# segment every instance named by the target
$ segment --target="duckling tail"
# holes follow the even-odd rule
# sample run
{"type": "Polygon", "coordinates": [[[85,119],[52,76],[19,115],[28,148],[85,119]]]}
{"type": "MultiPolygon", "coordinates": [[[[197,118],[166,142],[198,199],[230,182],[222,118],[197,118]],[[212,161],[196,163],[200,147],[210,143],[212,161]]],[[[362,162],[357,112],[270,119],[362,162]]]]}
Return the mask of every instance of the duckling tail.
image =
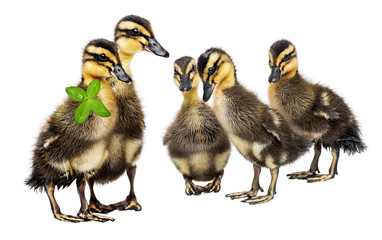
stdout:
{"type": "MultiPolygon", "coordinates": [[[[367,149],[366,145],[362,140],[360,136],[360,132],[358,128],[348,128],[344,133],[341,138],[337,140],[335,145],[336,145],[346,153],[350,155],[352,155],[356,153],[361,153],[367,149]]],[[[329,147],[327,146],[323,145],[325,146],[323,147],[329,147]]]]}

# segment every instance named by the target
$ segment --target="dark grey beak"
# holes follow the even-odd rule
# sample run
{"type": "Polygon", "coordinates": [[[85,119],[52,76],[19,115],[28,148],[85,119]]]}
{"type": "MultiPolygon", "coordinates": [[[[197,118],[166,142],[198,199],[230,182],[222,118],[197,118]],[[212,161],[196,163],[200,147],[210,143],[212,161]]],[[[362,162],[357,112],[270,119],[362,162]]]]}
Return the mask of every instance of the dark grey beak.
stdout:
{"type": "Polygon", "coordinates": [[[113,75],[121,81],[125,82],[130,84],[132,82],[132,78],[126,73],[121,65],[118,64],[114,66],[114,70],[111,72],[112,74],[113,75]]]}
{"type": "Polygon", "coordinates": [[[280,79],[281,75],[281,71],[280,67],[276,66],[273,66],[271,70],[271,73],[268,79],[269,83],[274,83],[278,81],[280,79]]]}
{"type": "Polygon", "coordinates": [[[187,92],[187,91],[191,90],[192,86],[192,83],[191,79],[190,79],[188,74],[185,74],[180,76],[180,83],[179,90],[183,92],[187,92]]]}
{"type": "Polygon", "coordinates": [[[215,87],[215,83],[210,84],[208,81],[204,82],[203,80],[203,101],[206,102],[209,100],[212,95],[213,92],[215,87]]]}
{"type": "Polygon", "coordinates": [[[145,47],[144,45],[144,49],[157,55],[160,56],[167,58],[169,57],[169,53],[164,49],[156,39],[155,37],[149,37],[148,39],[148,43],[145,47]]]}

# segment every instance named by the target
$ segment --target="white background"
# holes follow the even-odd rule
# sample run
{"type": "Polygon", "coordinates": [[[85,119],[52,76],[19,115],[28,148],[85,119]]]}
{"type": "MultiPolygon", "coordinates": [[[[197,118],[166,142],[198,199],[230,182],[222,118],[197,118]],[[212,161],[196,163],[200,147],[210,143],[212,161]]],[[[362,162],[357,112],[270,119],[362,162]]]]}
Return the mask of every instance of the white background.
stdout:
{"type": "MultiPolygon", "coordinates": [[[[220,239],[259,239],[344,238],[380,239],[381,197],[380,117],[381,65],[381,8],[376,1],[315,1],[269,1],[265,3],[248,3],[244,1],[118,1],[94,1],[66,1],[62,3],[54,1],[2,1],[0,8],[1,130],[1,172],[0,176],[1,238],[62,239],[220,239]],[[173,83],[173,61],[187,54],[196,58],[210,46],[223,47],[235,61],[239,81],[249,89],[255,91],[262,100],[267,102],[268,74],[268,49],[273,42],[282,38],[289,39],[297,46],[300,72],[309,79],[329,86],[342,96],[352,108],[363,130],[363,137],[369,148],[365,153],[352,156],[341,155],[339,163],[339,175],[333,180],[322,183],[309,184],[304,181],[287,180],[286,173],[308,169],[313,153],[313,149],[294,164],[281,168],[275,198],[269,203],[253,206],[225,198],[225,194],[249,189],[253,175],[251,164],[233,150],[223,178],[221,192],[189,197],[184,192],[184,181],[171,162],[162,143],[163,134],[180,107],[182,96],[173,83]],[[102,224],[95,222],[72,224],[58,221],[53,218],[46,194],[35,193],[22,183],[30,173],[33,146],[45,120],[66,97],[65,88],[80,82],[82,50],[89,40],[100,37],[112,40],[115,24],[123,17],[131,13],[150,19],[158,41],[171,53],[168,60],[146,52],[137,54],[131,65],[138,93],[143,103],[147,127],[143,152],[138,163],[136,182],[136,194],[143,208],[141,212],[111,212],[116,221],[102,224]]],[[[125,199],[129,186],[126,175],[106,186],[96,186],[97,197],[106,204],[125,199]]],[[[57,200],[63,213],[76,215],[80,204],[74,184],[67,189],[56,192],[57,200]]],[[[320,171],[326,174],[331,160],[331,154],[324,150],[320,162],[320,171]]],[[[263,188],[267,190],[270,180],[269,170],[263,169],[260,181],[263,188]]]]}

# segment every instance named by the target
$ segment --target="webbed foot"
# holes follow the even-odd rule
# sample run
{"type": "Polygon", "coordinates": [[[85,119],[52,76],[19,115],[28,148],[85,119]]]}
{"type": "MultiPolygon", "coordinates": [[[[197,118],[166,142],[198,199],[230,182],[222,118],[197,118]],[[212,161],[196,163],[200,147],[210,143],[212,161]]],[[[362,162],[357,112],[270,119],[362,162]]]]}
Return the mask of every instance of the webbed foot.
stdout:
{"type": "Polygon", "coordinates": [[[263,195],[265,196],[251,197],[250,197],[244,200],[242,200],[242,202],[251,204],[252,205],[264,203],[268,202],[274,198],[274,195],[263,195]]]}
{"type": "Polygon", "coordinates": [[[202,187],[186,181],[186,187],[185,191],[187,195],[202,195],[200,194],[204,192],[208,192],[208,190],[204,187],[202,187]]]}
{"type": "Polygon", "coordinates": [[[120,210],[121,211],[128,210],[141,211],[142,209],[142,207],[138,202],[134,194],[134,196],[129,195],[125,200],[118,203],[112,204],[110,206],[111,208],[120,210]]]}
{"type": "Polygon", "coordinates": [[[61,221],[68,222],[76,223],[79,222],[83,222],[88,221],[87,219],[79,217],[68,215],[63,214],[58,212],[59,213],[54,213],[54,217],[59,220],[61,221]]]}
{"type": "Polygon", "coordinates": [[[105,205],[99,202],[98,200],[94,201],[91,200],[89,204],[89,211],[92,213],[97,213],[106,214],[116,209],[108,205],[105,205]]]}
{"type": "Polygon", "coordinates": [[[214,192],[219,192],[221,188],[221,181],[219,180],[220,181],[215,181],[211,183],[207,184],[204,188],[207,190],[205,192],[209,193],[214,192]]]}
{"type": "Polygon", "coordinates": [[[301,172],[296,172],[288,174],[287,175],[288,178],[291,179],[296,179],[305,180],[309,177],[316,176],[316,173],[312,171],[299,171],[301,172]]]}
{"type": "Polygon", "coordinates": [[[260,186],[258,190],[252,190],[239,192],[228,194],[227,193],[226,197],[230,197],[233,201],[233,199],[245,198],[245,197],[249,198],[256,197],[259,189],[262,193],[263,191],[263,190],[260,186]]]}
{"type": "Polygon", "coordinates": [[[306,179],[308,183],[313,183],[326,181],[331,179],[334,178],[335,175],[333,174],[316,174],[314,175],[306,178],[306,179]]]}
{"type": "Polygon", "coordinates": [[[87,221],[94,221],[101,222],[114,221],[115,219],[113,218],[92,214],[89,210],[85,211],[84,212],[80,210],[77,215],[81,218],[86,220],[87,221]]]}

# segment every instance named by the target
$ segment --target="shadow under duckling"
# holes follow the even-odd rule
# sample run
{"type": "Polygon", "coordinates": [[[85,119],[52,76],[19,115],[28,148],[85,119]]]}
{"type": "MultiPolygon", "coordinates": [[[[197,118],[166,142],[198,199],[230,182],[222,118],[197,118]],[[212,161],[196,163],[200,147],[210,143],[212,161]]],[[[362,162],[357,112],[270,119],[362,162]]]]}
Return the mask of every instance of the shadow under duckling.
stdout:
{"type": "Polygon", "coordinates": [[[289,40],[279,40],[270,47],[269,54],[269,65],[272,70],[268,80],[271,83],[269,87],[268,94],[271,106],[279,111],[290,123],[293,130],[297,133],[306,135],[315,143],[314,148],[315,154],[312,162],[309,171],[305,171],[288,174],[290,179],[305,179],[309,182],[321,182],[334,178],[337,174],[337,168],[340,149],[349,154],[359,153],[364,151],[366,147],[360,136],[361,133],[354,115],[344,100],[331,89],[319,84],[313,84],[306,80],[299,74],[296,48],[289,40]],[[328,174],[319,174],[318,163],[322,145],[326,149],[330,147],[333,158],[328,174]]]}
{"type": "Polygon", "coordinates": [[[91,112],[88,119],[79,125],[74,118],[76,108],[81,104],[68,98],[48,119],[39,136],[34,151],[32,173],[25,183],[32,188],[46,191],[49,199],[54,217],[58,220],[72,222],[79,222],[91,220],[104,222],[115,219],[93,214],[89,211],[84,191],[87,179],[97,172],[102,165],[106,161],[113,146],[110,145],[110,137],[117,121],[118,112],[115,100],[110,85],[106,85],[106,79],[114,75],[121,81],[131,83],[131,78],[123,70],[118,54],[117,44],[104,39],[96,39],[88,43],[84,50],[82,62],[82,82],[77,86],[86,89],[93,80],[98,79],[103,87],[97,96],[111,113],[110,117],[105,118],[98,116],[91,112]],[[54,196],[55,187],[66,187],[70,185],[76,179],[78,193],[81,201],[81,208],[78,213],[78,217],[62,214],[54,196]]]}
{"type": "Polygon", "coordinates": [[[198,60],[198,71],[203,82],[204,88],[203,100],[208,101],[214,91],[214,111],[219,121],[227,133],[231,140],[243,157],[250,161],[253,165],[254,171],[254,176],[251,189],[247,191],[225,195],[233,199],[240,198],[247,198],[241,202],[252,204],[264,203],[273,199],[276,192],[276,184],[280,167],[295,161],[309,149],[311,142],[307,137],[293,133],[288,124],[278,112],[272,109],[258,99],[256,95],[246,89],[237,81],[235,66],[230,56],[224,51],[218,48],[210,48],[205,53],[201,54],[198,60]],[[268,194],[263,196],[257,196],[259,190],[263,191],[259,183],[259,178],[261,167],[266,167],[270,169],[271,175],[271,182],[268,190],[268,194]]]}
{"type": "Polygon", "coordinates": [[[168,151],[172,161],[184,178],[186,186],[186,195],[200,195],[201,193],[216,192],[220,191],[224,169],[227,164],[230,153],[230,143],[227,135],[222,127],[219,123],[212,109],[206,104],[202,100],[198,95],[197,89],[199,85],[200,79],[196,71],[196,63],[193,58],[187,56],[177,59],[174,63],[174,80],[175,84],[183,94],[184,99],[180,110],[177,115],[175,120],[167,130],[163,142],[164,145],[168,147],[168,151]],[[199,181],[213,181],[204,187],[194,184],[192,180],[199,181]]]}

